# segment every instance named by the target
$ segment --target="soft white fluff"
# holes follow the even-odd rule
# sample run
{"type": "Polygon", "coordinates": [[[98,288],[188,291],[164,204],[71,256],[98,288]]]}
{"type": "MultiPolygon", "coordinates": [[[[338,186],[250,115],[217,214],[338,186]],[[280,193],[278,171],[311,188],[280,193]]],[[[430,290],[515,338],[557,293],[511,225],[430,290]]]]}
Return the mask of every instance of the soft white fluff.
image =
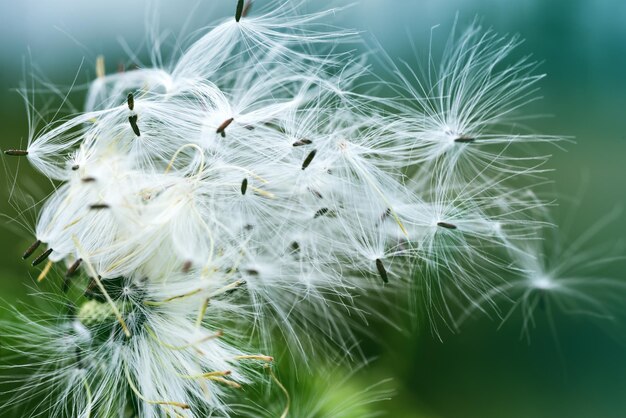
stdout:
{"type": "Polygon", "coordinates": [[[276,1],[258,16],[246,16],[238,23],[231,17],[211,28],[173,62],[99,77],[90,85],[85,113],[65,117],[32,136],[27,147],[29,161],[45,176],[63,182],[43,207],[36,228],[37,239],[53,250],[50,261],[82,259],[83,270],[101,294],[52,326],[25,319],[12,332],[22,343],[20,350],[38,353],[38,370],[26,386],[37,393],[53,381],[63,388],[54,402],[37,410],[41,414],[88,417],[94,411],[121,411],[133,402],[142,417],[229,413],[221,394],[256,377],[266,357],[243,357],[248,342],[259,340],[258,350],[271,350],[272,333],[279,329],[295,352],[321,354],[329,341],[348,349],[351,335],[348,313],[362,315],[353,303],[353,297],[416,282],[432,315],[449,318],[448,297],[479,307],[514,285],[504,285],[498,272],[510,265],[506,255],[532,257],[518,245],[541,225],[540,202],[530,193],[511,186],[511,179],[541,173],[543,156],[518,157],[508,152],[516,143],[549,142],[556,138],[515,132],[515,111],[534,98],[534,64],[526,58],[509,64],[509,56],[519,42],[473,26],[450,42],[439,67],[430,65],[425,81],[408,64],[406,71],[397,70],[396,90],[404,97],[381,98],[352,92],[367,69],[362,58],[332,53],[334,43],[354,38],[353,32],[332,30],[324,25],[331,11],[301,16],[296,3],[276,1]],[[327,341],[316,341],[320,332],[327,341]]]}

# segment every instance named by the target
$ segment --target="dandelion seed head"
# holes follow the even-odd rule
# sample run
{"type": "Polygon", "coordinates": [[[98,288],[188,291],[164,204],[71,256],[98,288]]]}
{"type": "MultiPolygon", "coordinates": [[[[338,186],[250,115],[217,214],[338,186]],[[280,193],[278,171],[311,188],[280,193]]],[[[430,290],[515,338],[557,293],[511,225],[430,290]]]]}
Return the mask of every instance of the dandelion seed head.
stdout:
{"type": "MultiPolygon", "coordinates": [[[[419,289],[431,317],[451,317],[450,300],[475,306],[489,305],[511,283],[502,281],[499,272],[514,264],[517,274],[527,273],[532,288],[547,291],[563,290],[561,281],[532,264],[538,260],[517,243],[532,236],[543,222],[535,215],[545,204],[513,183],[542,173],[543,156],[520,158],[508,153],[511,143],[550,142],[559,138],[516,133],[513,113],[530,101],[540,75],[533,75],[534,65],[525,58],[507,65],[507,59],[519,42],[473,26],[449,44],[438,68],[423,84],[409,66],[407,75],[395,68],[402,99],[355,92],[369,70],[364,58],[333,52],[337,43],[355,41],[356,33],[332,28],[327,21],[335,11],[299,15],[300,2],[273,1],[252,14],[241,0],[232,16],[204,29],[189,46],[177,48],[169,63],[162,60],[114,74],[105,74],[100,60],[96,78],[88,88],[85,111],[58,119],[31,133],[24,157],[45,177],[60,182],[41,208],[35,230],[36,248],[25,252],[37,261],[63,262],[73,270],[69,288],[83,288],[73,313],[60,315],[49,324],[20,315],[20,322],[8,327],[20,343],[15,351],[50,356],[30,364],[37,370],[21,400],[44,393],[51,382],[58,386],[59,405],[66,404],[73,417],[109,410],[121,415],[129,408],[143,417],[229,415],[228,397],[248,384],[269,381],[259,364],[271,362],[277,333],[285,340],[293,356],[325,356],[326,346],[350,352],[355,341],[354,319],[380,314],[358,302],[361,295],[377,294],[381,300],[393,289],[419,289]]],[[[63,415],[65,406],[54,406],[40,414],[63,415]]]]}

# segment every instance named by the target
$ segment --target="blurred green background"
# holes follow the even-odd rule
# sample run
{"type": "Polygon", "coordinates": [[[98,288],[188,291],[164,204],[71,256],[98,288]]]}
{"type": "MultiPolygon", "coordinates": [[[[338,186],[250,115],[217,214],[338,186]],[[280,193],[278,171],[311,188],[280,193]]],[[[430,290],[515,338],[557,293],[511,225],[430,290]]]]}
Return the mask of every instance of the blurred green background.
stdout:
{"type": "MultiPolygon", "coordinates": [[[[378,40],[392,57],[414,60],[410,39],[420,53],[427,51],[432,26],[442,24],[434,33],[434,48],[443,46],[457,13],[462,28],[477,17],[500,33],[519,33],[526,41],[519,50],[520,55],[532,53],[548,76],[541,84],[543,98],[526,109],[527,114],[545,115],[528,123],[538,132],[576,137],[576,144],[566,144],[566,150],[550,149],[554,154],[550,164],[555,171],[549,175],[560,204],[554,208],[556,223],[573,216],[565,233],[574,238],[626,201],[626,1],[616,0],[357,0],[355,6],[337,15],[335,24],[360,29],[378,40]]],[[[355,387],[364,387],[380,378],[392,377],[397,392],[393,399],[374,407],[385,411],[389,417],[490,418],[544,417],[597,418],[626,417],[626,352],[619,325],[607,330],[583,319],[556,316],[554,330],[540,313],[529,343],[520,337],[520,318],[513,318],[498,331],[499,322],[485,318],[466,323],[460,333],[442,332],[443,342],[434,337],[425,324],[416,331],[409,327],[402,333],[374,323],[375,338],[363,337],[366,355],[378,358],[371,367],[356,377],[355,387]]],[[[178,33],[197,1],[155,2],[110,0],[104,3],[73,0],[0,0],[0,75],[1,149],[16,147],[27,138],[27,120],[21,98],[9,89],[16,87],[33,70],[56,84],[86,83],[92,78],[96,55],[105,54],[109,72],[120,63],[128,60],[120,39],[138,51],[145,32],[145,12],[158,3],[161,29],[178,33]]],[[[5,218],[0,222],[0,297],[8,303],[26,299],[35,274],[19,256],[32,240],[31,233],[5,218]]],[[[18,187],[41,199],[52,187],[23,164],[4,158],[0,191],[1,213],[14,218],[17,212],[7,203],[13,176],[19,172],[18,187]]],[[[192,29],[211,22],[213,17],[230,14],[234,2],[207,0],[200,3],[189,24],[192,29]]],[[[622,216],[595,238],[598,244],[618,245],[626,236],[626,218],[622,216]]],[[[599,270],[596,274],[624,279],[623,262],[599,270]]],[[[35,215],[27,214],[24,218],[32,227],[35,215]]],[[[321,8],[319,0],[310,0],[309,5],[321,8]]],[[[338,6],[353,2],[327,1],[338,6]]]]}

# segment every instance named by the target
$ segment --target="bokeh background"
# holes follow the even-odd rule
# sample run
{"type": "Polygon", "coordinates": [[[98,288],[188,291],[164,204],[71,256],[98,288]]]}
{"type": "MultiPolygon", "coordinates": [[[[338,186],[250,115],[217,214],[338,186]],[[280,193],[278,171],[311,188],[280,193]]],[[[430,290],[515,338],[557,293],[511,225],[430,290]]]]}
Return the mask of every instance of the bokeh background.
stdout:
{"type": "MultiPolygon", "coordinates": [[[[575,143],[565,145],[566,150],[551,149],[551,189],[560,203],[553,208],[555,221],[569,238],[576,237],[626,203],[626,1],[614,0],[356,0],[355,6],[338,14],[333,24],[359,29],[381,44],[391,56],[412,61],[427,50],[434,25],[433,45],[440,50],[457,15],[461,28],[477,17],[500,33],[518,33],[526,40],[518,53],[533,54],[548,77],[541,82],[542,100],[532,103],[525,112],[542,116],[528,122],[537,132],[575,137],[575,143]]],[[[623,342],[624,323],[604,327],[585,319],[555,314],[553,328],[540,311],[529,341],[520,337],[521,323],[516,316],[500,328],[497,320],[485,318],[468,321],[459,333],[441,332],[442,342],[421,321],[416,330],[408,325],[403,333],[374,323],[373,338],[363,336],[366,356],[376,358],[370,367],[350,380],[355,392],[381,379],[391,377],[397,394],[390,400],[370,407],[391,417],[476,418],[530,417],[605,418],[626,417],[626,347],[623,342]]],[[[30,79],[31,71],[59,85],[83,84],[93,78],[95,57],[101,54],[107,57],[107,70],[114,71],[118,63],[128,61],[124,45],[137,52],[144,41],[146,14],[157,6],[161,29],[178,33],[188,20],[190,30],[211,22],[214,17],[232,14],[233,0],[122,1],[90,2],[75,0],[0,0],[0,149],[16,147],[27,138],[28,127],[22,99],[11,89],[30,79]]],[[[17,213],[7,200],[17,172],[17,186],[39,199],[51,190],[51,185],[16,159],[2,158],[0,176],[0,292],[3,305],[28,300],[28,293],[35,274],[19,256],[32,240],[30,231],[11,220],[17,213]]],[[[621,214],[589,243],[619,250],[626,235],[626,218],[621,214]]],[[[596,274],[626,280],[623,262],[602,267],[596,274]]],[[[322,2],[340,6],[349,2],[309,0],[310,7],[321,7],[322,2]]],[[[20,218],[33,226],[33,213],[20,218]]],[[[80,108],[80,92],[72,102],[80,108]]],[[[0,317],[8,315],[3,308],[0,317]]]]}

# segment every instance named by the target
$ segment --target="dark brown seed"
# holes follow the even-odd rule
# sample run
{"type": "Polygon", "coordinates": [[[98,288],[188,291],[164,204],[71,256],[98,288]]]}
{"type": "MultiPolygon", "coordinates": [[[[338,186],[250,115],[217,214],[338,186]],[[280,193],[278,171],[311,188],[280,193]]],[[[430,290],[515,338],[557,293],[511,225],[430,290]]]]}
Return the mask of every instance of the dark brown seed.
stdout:
{"type": "Polygon", "coordinates": [[[78,165],[74,165],[70,168],[74,171],[76,171],[81,167],[78,165]]]}
{"type": "Polygon", "coordinates": [[[137,124],[138,116],[136,115],[132,115],[130,116],[129,117],[129,121],[132,129],[136,136],[140,137],[141,136],[139,128],[137,124]]]}
{"type": "Polygon", "coordinates": [[[78,258],[68,269],[65,274],[66,277],[70,277],[74,275],[80,266],[82,262],[82,258],[78,258]]]}
{"type": "Polygon", "coordinates": [[[302,139],[293,143],[294,148],[295,147],[307,145],[312,144],[312,141],[308,139],[302,139]]]}
{"type": "Polygon", "coordinates": [[[33,259],[32,266],[35,266],[41,263],[46,260],[53,250],[54,249],[50,248],[43,253],[34,260],[33,259]]]}
{"type": "Polygon", "coordinates": [[[182,272],[184,273],[188,273],[190,270],[193,264],[192,265],[192,261],[188,261],[190,260],[186,261],[185,261],[182,268],[182,272]]]}
{"type": "Polygon", "coordinates": [[[34,243],[29,246],[23,254],[22,257],[24,260],[30,257],[37,249],[40,246],[41,242],[40,240],[36,240],[34,243]]]}
{"type": "Polygon", "coordinates": [[[234,118],[230,118],[225,121],[217,128],[216,133],[222,135],[220,136],[225,137],[225,130],[234,120],[234,118]]]}
{"type": "Polygon", "coordinates": [[[129,93],[127,97],[127,101],[128,107],[132,112],[134,109],[134,97],[133,93],[129,93]]]}
{"type": "Polygon", "coordinates": [[[24,150],[8,149],[10,150],[5,150],[4,153],[5,155],[14,156],[26,156],[29,154],[28,151],[24,150]]]}
{"type": "Polygon", "coordinates": [[[85,183],[91,183],[96,181],[96,178],[94,177],[84,177],[86,178],[82,178],[81,181],[85,183]]]}
{"type": "Polygon", "coordinates": [[[382,280],[385,284],[388,283],[388,275],[386,270],[381,259],[376,259],[376,267],[380,276],[382,280]]]}
{"type": "Polygon", "coordinates": [[[90,209],[95,210],[107,209],[111,207],[107,204],[103,203],[99,204],[93,204],[89,206],[90,209]]]}
{"type": "Polygon", "coordinates": [[[445,222],[438,222],[437,225],[444,228],[453,230],[457,229],[457,226],[453,224],[445,222]]]}
{"type": "Polygon", "coordinates": [[[258,270],[254,269],[249,269],[245,270],[245,273],[251,276],[259,276],[259,274],[258,270]]]}
{"type": "Polygon", "coordinates": [[[321,208],[315,213],[314,218],[314,219],[325,215],[329,213],[331,211],[327,208],[321,208]]]}
{"type": "Polygon", "coordinates": [[[236,22],[239,22],[243,14],[244,6],[244,0],[238,0],[237,6],[236,9],[235,18],[236,22]]]}
{"type": "Polygon", "coordinates": [[[241,191],[242,195],[245,195],[247,190],[248,182],[247,178],[244,178],[241,185],[241,191]]]}
{"type": "Polygon", "coordinates": [[[464,136],[460,136],[454,140],[454,142],[461,143],[470,143],[475,141],[475,138],[471,137],[464,136]]]}
{"type": "Polygon", "coordinates": [[[71,278],[74,276],[82,261],[83,260],[79,258],[69,267],[65,274],[65,276],[63,282],[62,289],[63,293],[67,293],[70,287],[71,282],[71,278]]]}
{"type": "Polygon", "coordinates": [[[308,155],[304,161],[302,165],[302,170],[305,170],[310,164],[313,160],[315,156],[317,151],[314,148],[308,155]]]}

